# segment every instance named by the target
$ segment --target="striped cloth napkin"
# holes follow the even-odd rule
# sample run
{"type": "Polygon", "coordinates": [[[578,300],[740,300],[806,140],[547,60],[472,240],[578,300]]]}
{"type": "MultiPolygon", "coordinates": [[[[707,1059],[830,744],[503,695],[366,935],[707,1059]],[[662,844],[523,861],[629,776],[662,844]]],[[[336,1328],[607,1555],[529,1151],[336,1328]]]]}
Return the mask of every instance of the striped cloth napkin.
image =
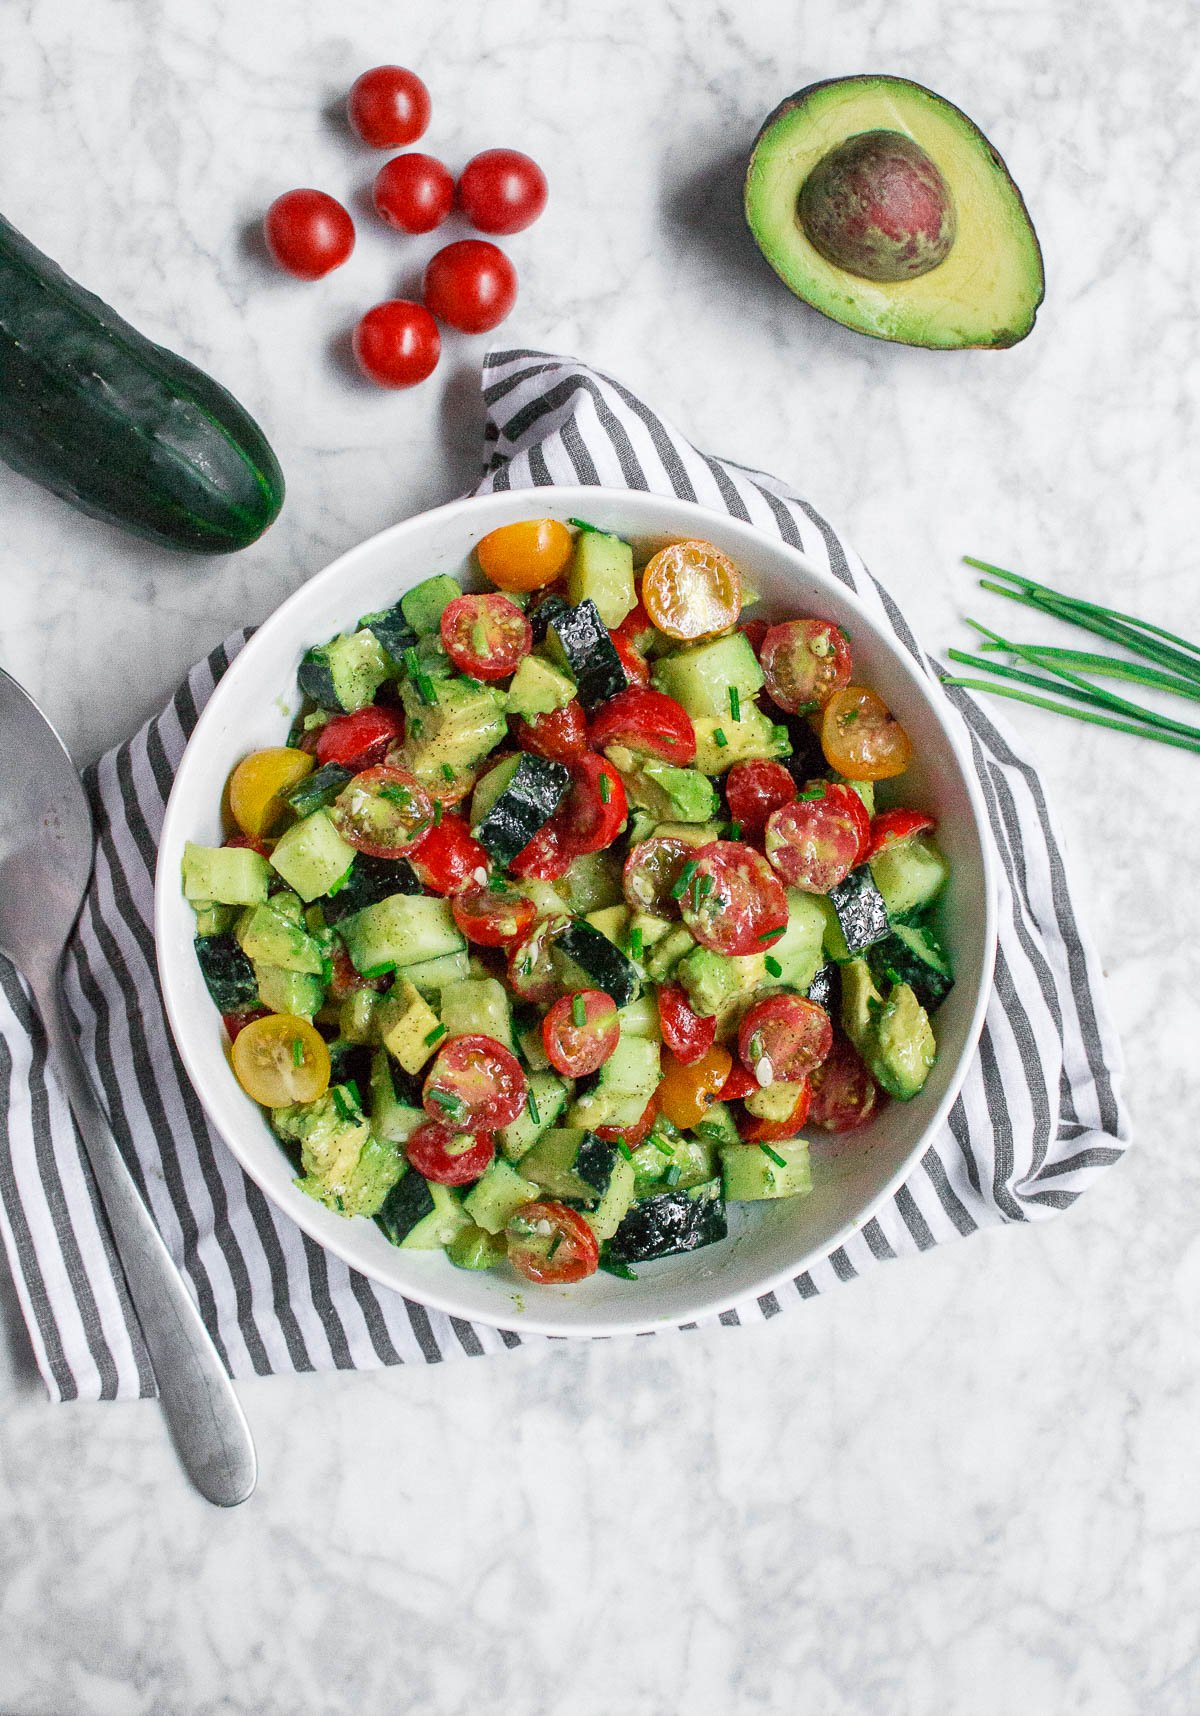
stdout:
{"type": "MultiPolygon", "coordinates": [[[[178,1060],[161,1008],[152,944],[152,884],[157,836],[174,771],[200,709],[247,635],[242,632],[198,663],[164,712],[87,773],[99,834],[95,873],[68,959],[67,993],[85,1054],[136,1177],[231,1373],[237,1378],[283,1371],[361,1368],[503,1351],[523,1338],[441,1315],[373,1284],[321,1249],[266,1200],[209,1126],[178,1060]]],[[[1040,1221],[1069,1206],[1122,1153],[1130,1134],[1119,1090],[1120,1056],[1095,955],[1078,924],[1057,833],[1036,770],[1007,728],[959,690],[951,693],[966,723],[1003,870],[995,983],[980,1047],[949,1120],[900,1192],[849,1241],[782,1290],[730,1308],[715,1322],[762,1321],[887,1259],[919,1252],[994,1223],[1040,1221]]],[[[64,1098],[46,1062],[45,1044],[21,980],[0,960],[0,1227],[41,1373],[53,1399],[114,1399],[153,1393],[153,1380],[120,1270],[64,1098]]],[[[483,366],[487,470],[479,492],[558,483],[624,486],[676,495],[751,522],[802,550],[885,617],[905,649],[932,672],[898,608],[842,538],[808,501],[774,478],[706,456],[618,382],[572,360],[527,350],[492,353],[483,366]]]]}

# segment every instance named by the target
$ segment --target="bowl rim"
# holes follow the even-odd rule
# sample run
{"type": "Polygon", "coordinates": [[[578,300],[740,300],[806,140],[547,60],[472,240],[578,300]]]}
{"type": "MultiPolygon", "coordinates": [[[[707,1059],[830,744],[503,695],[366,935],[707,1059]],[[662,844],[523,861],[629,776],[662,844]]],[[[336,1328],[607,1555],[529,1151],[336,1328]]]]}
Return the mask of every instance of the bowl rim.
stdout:
{"type": "MultiPolygon", "coordinates": [[[[992,986],[997,939],[998,860],[978,779],[970,761],[966,730],[958,711],[901,641],[887,633],[885,622],[867,609],[858,592],[794,546],[751,522],[695,502],[646,490],[555,483],[461,497],[388,526],[348,548],[296,588],[254,631],[216,686],[199,717],[178,763],[160,829],[154,881],[154,930],[156,963],[165,1013],[185,1073],[209,1120],[239,1164],[276,1210],[340,1260],[388,1290],[448,1315],[494,1328],[566,1339],[604,1338],[665,1330],[712,1316],[783,1287],[859,1232],[905,1183],[956,1100],[977,1049],[992,986]],[[177,889],[177,863],[168,878],[166,857],[186,836],[178,828],[193,807],[187,797],[188,758],[202,752],[210,730],[219,726],[224,705],[253,674],[255,661],[270,639],[313,597],[343,577],[361,556],[427,530],[432,521],[450,522],[484,504],[519,517],[532,513],[553,493],[556,514],[586,513],[587,502],[599,500],[637,512],[666,507],[677,517],[694,520],[698,537],[707,522],[760,541],[806,577],[833,588],[872,633],[879,635],[918,697],[924,700],[957,762],[980,846],[983,881],[983,952],[974,1004],[961,1049],[938,1103],[897,1168],[877,1192],[819,1246],[800,1252],[790,1264],[763,1274],[751,1290],[734,1293],[714,1291],[721,1277],[716,1275],[685,1314],[607,1314],[565,1325],[529,1302],[506,1317],[457,1298],[452,1285],[431,1280],[428,1291],[399,1285],[372,1261],[347,1255],[324,1227],[320,1205],[296,1192],[295,1205],[284,1205],[258,1174],[251,1151],[242,1148],[237,1130],[206,1093],[207,1080],[193,1052],[189,1027],[175,985],[174,963],[180,956],[164,926],[169,890],[177,889]]],[[[398,577],[397,589],[412,587],[425,573],[406,583],[398,577]]],[[[645,534],[665,534],[647,521],[645,534]]]]}

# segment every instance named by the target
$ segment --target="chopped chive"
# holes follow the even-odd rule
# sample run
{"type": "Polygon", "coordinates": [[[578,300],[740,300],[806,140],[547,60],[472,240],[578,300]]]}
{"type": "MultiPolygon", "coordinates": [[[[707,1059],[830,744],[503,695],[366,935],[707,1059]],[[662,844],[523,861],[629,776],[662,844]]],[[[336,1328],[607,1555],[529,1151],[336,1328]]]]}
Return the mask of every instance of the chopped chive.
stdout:
{"type": "Polygon", "coordinates": [[[797,795],[797,799],[802,802],[807,802],[823,799],[826,793],[825,783],[817,782],[807,787],[797,795]]]}
{"type": "Polygon", "coordinates": [[[572,1021],[576,1028],[583,1028],[586,1024],[586,1004],[581,994],[576,993],[572,999],[572,1021]]]}
{"type": "Polygon", "coordinates": [[[502,892],[506,890],[508,886],[507,881],[502,877],[494,875],[488,878],[487,887],[490,892],[502,892]]]}
{"type": "Polygon", "coordinates": [[[701,898],[707,897],[712,891],[715,884],[714,878],[710,873],[706,873],[701,880],[700,893],[701,898]]]}
{"type": "Polygon", "coordinates": [[[360,975],[368,979],[373,979],[393,973],[396,969],[396,963],[388,961],[362,970],[360,975]]]}
{"type": "Polygon", "coordinates": [[[639,1278],[631,1267],[621,1262],[602,1258],[600,1266],[604,1271],[620,1279],[635,1281],[639,1278]]]}
{"type": "Polygon", "coordinates": [[[340,1086],[335,1085],[332,1089],[332,1098],[335,1110],[339,1118],[344,1121],[348,1120],[352,1114],[346,1102],[340,1086]]]}
{"type": "Polygon", "coordinates": [[[530,1120],[536,1125],[540,1124],[540,1113],[536,1099],[532,1090],[527,1090],[527,1098],[526,1105],[530,1120]]]}
{"type": "Polygon", "coordinates": [[[741,840],[742,828],[741,822],[731,821],[728,830],[730,840],[737,841],[741,840]]]}
{"type": "Polygon", "coordinates": [[[682,1170],[678,1163],[673,1162],[667,1169],[663,1177],[665,1184],[669,1187],[674,1187],[682,1176],[682,1170]]]}
{"type": "Polygon", "coordinates": [[[451,1116],[461,1113],[464,1106],[462,1099],[455,1093],[435,1089],[427,1093],[431,1098],[451,1116]]]}
{"type": "Polygon", "coordinates": [[[448,1035],[448,1028],[441,1022],[425,1036],[424,1040],[425,1046],[432,1046],[438,1042],[443,1036],[448,1035]]]}
{"type": "Polygon", "coordinates": [[[304,1045],[301,1039],[295,1038],[292,1042],[292,1057],[293,1065],[298,1068],[304,1064],[305,1054],[304,1045]]]}
{"type": "Polygon", "coordinates": [[[617,1141],[617,1148],[626,1160],[632,1160],[632,1152],[628,1144],[623,1140],[617,1141]]]}
{"type": "Polygon", "coordinates": [[[691,885],[692,903],[692,910],[694,914],[699,912],[701,896],[701,888],[703,879],[698,873],[693,876],[691,885]]]}
{"type": "Polygon", "coordinates": [[[759,933],[755,938],[761,942],[771,942],[776,940],[785,933],[785,925],[759,933]]]}
{"type": "Polygon", "coordinates": [[[716,745],[720,748],[728,746],[728,738],[722,729],[716,728],[713,735],[716,745]]]}
{"type": "Polygon", "coordinates": [[[599,791],[601,800],[605,804],[609,804],[611,797],[611,782],[607,772],[602,772],[599,781],[599,791]]]}
{"type": "Polygon", "coordinates": [[[443,806],[440,800],[434,801],[433,816],[433,826],[440,826],[443,814],[443,806]]]}
{"type": "Polygon", "coordinates": [[[436,692],[432,681],[427,674],[421,673],[418,678],[417,683],[418,694],[425,705],[432,705],[436,703],[436,692]]]}
{"type": "Polygon", "coordinates": [[[444,762],[441,766],[441,772],[444,779],[448,782],[453,782],[455,779],[455,772],[452,766],[444,762]]]}
{"type": "Polygon", "coordinates": [[[561,1231],[555,1233],[547,1252],[547,1262],[551,1261],[562,1243],[564,1237],[561,1231]]]}
{"type": "Polygon", "coordinates": [[[632,958],[640,960],[643,950],[643,932],[641,926],[631,928],[629,940],[629,952],[632,958]]]}
{"type": "Polygon", "coordinates": [[[765,957],[765,968],[771,976],[777,979],[781,977],[782,973],[782,967],[779,961],[772,956],[769,955],[765,957]]]}
{"type": "Polygon", "coordinates": [[[582,519],[571,517],[566,522],[581,531],[599,534],[610,534],[602,530],[602,528],[582,519]]]}
{"type": "Polygon", "coordinates": [[[766,1156],[779,1167],[787,1167],[786,1159],[766,1143],[760,1143],[759,1147],[766,1156]]]}
{"type": "Polygon", "coordinates": [[[732,717],[735,722],[740,721],[740,700],[738,688],[733,684],[728,688],[730,708],[732,717]]]}
{"type": "Polygon", "coordinates": [[[682,898],[691,882],[692,877],[698,868],[697,862],[689,859],[684,865],[679,877],[671,889],[671,897],[678,900],[682,898]]]}
{"type": "Polygon", "coordinates": [[[361,1111],[362,1105],[361,1093],[355,1079],[351,1078],[344,1081],[345,1088],[350,1091],[356,1106],[361,1111]]]}

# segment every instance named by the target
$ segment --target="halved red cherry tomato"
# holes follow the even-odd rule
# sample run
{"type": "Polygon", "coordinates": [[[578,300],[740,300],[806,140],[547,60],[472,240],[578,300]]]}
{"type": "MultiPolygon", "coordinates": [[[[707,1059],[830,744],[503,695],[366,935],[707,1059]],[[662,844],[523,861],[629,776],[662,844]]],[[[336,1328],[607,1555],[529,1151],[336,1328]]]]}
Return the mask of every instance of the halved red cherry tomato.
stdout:
{"type": "Polygon", "coordinates": [[[622,1142],[631,1150],[637,1147],[648,1136],[659,1110],[659,1100],[657,1091],[650,1099],[641,1117],[633,1127],[620,1128],[608,1126],[595,1128],[596,1136],[607,1142],[622,1142]]]}
{"type": "Polygon", "coordinates": [[[639,600],[617,629],[617,634],[626,640],[643,657],[652,645],[658,634],[642,602],[639,600]]]}
{"type": "Polygon", "coordinates": [[[617,744],[636,753],[665,759],[684,768],[694,760],[696,747],[695,734],[691,718],[676,700],[662,693],[641,686],[629,686],[602,705],[591,722],[589,735],[592,746],[598,750],[617,744]]]}
{"type": "Polygon", "coordinates": [[[695,864],[681,898],[682,918],[698,942],[715,952],[738,955],[768,952],[773,942],[785,931],[789,915],[784,887],[765,859],[754,849],[739,842],[716,841],[697,849],[689,863],[695,864]]]}
{"type": "Polygon", "coordinates": [[[405,727],[403,714],[399,710],[372,705],[351,713],[335,715],[317,731],[316,754],[319,765],[333,763],[359,771],[383,761],[390,746],[403,740],[405,727]]]}
{"type": "Polygon", "coordinates": [[[564,986],[558,976],[552,957],[554,940],[570,920],[565,915],[546,918],[536,923],[530,934],[510,951],[508,961],[508,979],[510,987],[520,999],[544,1005],[553,1001],[563,993],[564,986]]]}
{"type": "Polygon", "coordinates": [[[440,895],[451,895],[464,886],[481,869],[488,870],[489,858],[486,849],[471,836],[465,819],[443,810],[440,817],[408,852],[407,856],[423,886],[440,895]]]}
{"type": "Polygon", "coordinates": [[[826,894],[841,881],[858,862],[869,830],[869,820],[859,795],[841,783],[811,781],[795,802],[782,806],[768,817],[765,833],[765,848],[768,860],[786,883],[809,893],[826,894]]]}
{"type": "Polygon", "coordinates": [[[482,1034],[465,1034],[450,1038],[439,1050],[423,1087],[423,1104],[427,1113],[444,1125],[471,1132],[492,1131],[511,1123],[523,1110],[527,1096],[525,1076],[516,1057],[493,1038],[482,1034]]]}
{"type": "Polygon", "coordinates": [[[739,1135],[745,1143],[759,1143],[791,1139],[795,1137],[806,1123],[810,1109],[812,1094],[811,1080],[805,1079],[801,1084],[792,1113],[784,1121],[770,1121],[752,1115],[743,1109],[735,1113],[735,1122],[739,1135]]]}
{"type": "Polygon", "coordinates": [[[590,752],[571,765],[572,785],[552,821],[559,830],[561,846],[571,857],[602,850],[613,842],[627,819],[628,809],[626,793],[620,776],[608,760],[590,752]]]}
{"type": "Polygon", "coordinates": [[[827,1011],[816,1003],[798,995],[780,994],[765,998],[751,1006],[743,1017],[738,1031],[738,1053],[743,1064],[761,1082],[796,1083],[809,1076],[826,1058],[832,1044],[832,1025],[827,1011]]]}
{"type": "Polygon", "coordinates": [[[574,538],[567,526],[558,520],[546,518],[517,521],[489,532],[477,543],[476,552],[483,574],[500,589],[519,592],[540,590],[556,581],[566,569],[573,554],[574,538]]]}
{"type": "Polygon", "coordinates": [[[236,1039],[241,1030],[255,1021],[268,1016],[267,1009],[257,1008],[233,1014],[222,1014],[222,1022],[232,1044],[236,1039]]]}
{"type": "Polygon", "coordinates": [[[632,910],[669,920],[679,919],[681,913],[680,900],[672,893],[687,859],[696,849],[686,841],[672,836],[654,836],[638,843],[631,849],[623,870],[623,889],[626,900],[632,910]]]}
{"type": "Polygon", "coordinates": [[[609,637],[625,671],[627,681],[630,686],[645,687],[649,685],[650,677],[649,664],[628,638],[619,631],[609,630],[609,637]]]}
{"type": "Polygon", "coordinates": [[[717,1022],[715,1016],[703,1017],[694,1013],[681,986],[677,985],[664,985],[659,987],[657,995],[660,1024],[663,1041],[678,1061],[687,1067],[697,1062],[714,1046],[717,1022]]]}
{"type": "Polygon", "coordinates": [[[731,819],[740,825],[743,837],[759,834],[772,811],[795,799],[796,783],[787,768],[778,761],[757,760],[737,763],[728,771],[725,782],[725,793],[731,819]]]}
{"type": "Polygon", "coordinates": [[[394,858],[406,854],[431,825],[433,813],[431,797],[415,778],[404,771],[385,765],[377,765],[354,776],[334,801],[329,814],[340,835],[359,851],[378,858],[394,858]]]}
{"type": "Polygon", "coordinates": [[[767,621],[759,619],[753,620],[742,620],[739,624],[739,629],[750,643],[757,655],[770,628],[767,621]]]}
{"type": "Polygon", "coordinates": [[[812,1074],[812,1104],[808,1117],[809,1124],[835,1134],[857,1130],[873,1117],[879,1103],[879,1092],[875,1081],[862,1059],[847,1038],[840,1034],[835,1037],[829,1056],[812,1074]]]}
{"type": "Polygon", "coordinates": [[[833,623],[817,619],[796,619],[772,626],[766,634],[759,652],[768,694],[778,706],[791,713],[807,712],[824,706],[832,695],[849,682],[851,671],[850,649],[844,633],[833,623]]]}
{"type": "Polygon", "coordinates": [[[912,744],[905,729],[876,694],[863,686],[848,685],[834,694],[824,708],[820,736],[823,751],[829,766],[848,779],[877,781],[899,775],[908,767],[912,756],[912,744]]]}
{"type": "Polygon", "coordinates": [[[599,1247],[595,1234],[582,1215],[559,1202],[547,1200],[522,1205],[512,1216],[505,1231],[509,1262],[521,1274],[535,1284],[565,1284],[575,1282],[596,1272],[599,1260],[599,1247]]]}
{"type": "Polygon", "coordinates": [[[485,885],[474,884],[455,894],[451,902],[452,913],[460,930],[475,944],[490,947],[504,947],[526,936],[534,923],[536,911],[533,901],[501,878],[491,878],[485,885]]]}
{"type": "Polygon", "coordinates": [[[651,558],[642,574],[641,599],[653,624],[668,636],[684,642],[714,636],[731,629],[737,622],[741,605],[741,576],[733,562],[710,543],[696,539],[669,544],[651,558]]]}
{"type": "Polygon", "coordinates": [[[569,763],[583,755],[587,748],[587,721],[578,699],[573,699],[560,709],[536,715],[530,722],[518,717],[513,720],[513,738],[520,749],[556,761],[569,763]]]}
{"type": "Polygon", "coordinates": [[[564,845],[563,832],[556,818],[552,818],[510,862],[508,868],[511,875],[524,879],[554,881],[564,876],[569,868],[574,854],[564,845]]]}
{"type": "Polygon", "coordinates": [[[727,1049],[715,1044],[693,1062],[686,1065],[667,1049],[662,1061],[662,1075],[658,1091],[662,1112],[671,1123],[683,1131],[696,1126],[725,1083],[732,1064],[732,1058],[727,1049]]]}
{"type": "Polygon", "coordinates": [[[458,1131],[440,1121],[430,1119],[419,1125],[405,1143],[404,1150],[411,1167],[427,1180],[446,1185],[464,1185],[478,1179],[493,1160],[495,1151],[494,1138],[491,1132],[458,1131]]]}
{"type": "Polygon", "coordinates": [[[520,609],[503,595],[490,593],[482,595],[463,595],[451,601],[442,613],[440,627],[442,642],[451,659],[461,672],[484,681],[499,680],[513,673],[533,645],[530,623],[520,609]]]}
{"type": "Polygon", "coordinates": [[[909,809],[897,808],[880,812],[871,820],[869,837],[864,857],[871,857],[888,845],[900,843],[922,833],[933,831],[936,827],[936,820],[926,813],[909,809]]]}
{"type": "Polygon", "coordinates": [[[741,1100],[759,1088],[756,1078],[742,1066],[734,1064],[718,1095],[718,1100],[727,1103],[741,1100]]]}
{"type": "Polygon", "coordinates": [[[584,990],[563,996],[552,1005],[543,1021],[542,1032],[545,1051],[553,1066],[569,1078],[578,1078],[597,1071],[610,1057],[618,1042],[620,1029],[615,1001],[601,990],[584,990]]]}

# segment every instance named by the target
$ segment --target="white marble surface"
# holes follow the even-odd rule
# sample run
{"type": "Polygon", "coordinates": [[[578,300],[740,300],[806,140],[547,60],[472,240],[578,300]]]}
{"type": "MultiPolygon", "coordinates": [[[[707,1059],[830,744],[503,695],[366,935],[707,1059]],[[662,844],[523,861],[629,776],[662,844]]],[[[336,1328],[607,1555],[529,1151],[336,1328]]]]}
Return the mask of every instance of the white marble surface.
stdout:
{"type": "MultiPolygon", "coordinates": [[[[787,473],[844,523],[936,647],[955,641],[962,606],[984,611],[956,557],[972,550],[1200,630],[1195,568],[1197,58],[1188,0],[952,0],[548,3],[438,7],[383,0],[9,0],[0,17],[0,115],[7,216],[102,295],[229,382],[268,427],[289,476],[282,521],[249,553],[211,564],[173,560],[92,525],[0,470],[0,658],[40,696],[82,759],[125,734],[226,629],[264,615],[306,576],[367,532],[467,487],[477,460],[476,341],[454,341],[434,382],[407,397],[371,393],[347,374],[344,335],[360,308],[411,283],[437,240],[401,242],[364,222],[353,264],[314,288],[271,275],[246,231],[274,193],[301,182],[360,197],[374,160],[350,146],[333,106],[359,69],[395,58],[427,76],[436,110],[426,145],[454,163],[495,142],[525,146],[551,170],[550,211],[512,246],[524,287],[506,338],[581,353],[645,391],[712,450],[787,473]],[[736,172],[760,118],[795,86],[866,68],[916,76],[965,106],[1006,155],[1038,221],[1050,293],[1033,338],[1008,354],[931,355],[861,340],[803,310],[754,256],[736,222],[736,172]]],[[[231,1517],[211,1512],[182,1485],[154,1407],[47,1408],[14,1328],[0,1420],[0,1708],[14,1716],[420,1711],[728,1716],[1192,1715],[1200,1706],[1197,1420],[1200,1416],[1200,1194],[1190,1088],[1197,1036],[1192,758],[1018,712],[1038,742],[1114,986],[1140,1137],[1136,1153],[1068,1217],[1036,1231],[994,1233],[873,1277],[760,1330],[554,1350],[430,1371],[263,1382],[242,1391],[263,1461],[259,1495],[231,1517]]]]}

